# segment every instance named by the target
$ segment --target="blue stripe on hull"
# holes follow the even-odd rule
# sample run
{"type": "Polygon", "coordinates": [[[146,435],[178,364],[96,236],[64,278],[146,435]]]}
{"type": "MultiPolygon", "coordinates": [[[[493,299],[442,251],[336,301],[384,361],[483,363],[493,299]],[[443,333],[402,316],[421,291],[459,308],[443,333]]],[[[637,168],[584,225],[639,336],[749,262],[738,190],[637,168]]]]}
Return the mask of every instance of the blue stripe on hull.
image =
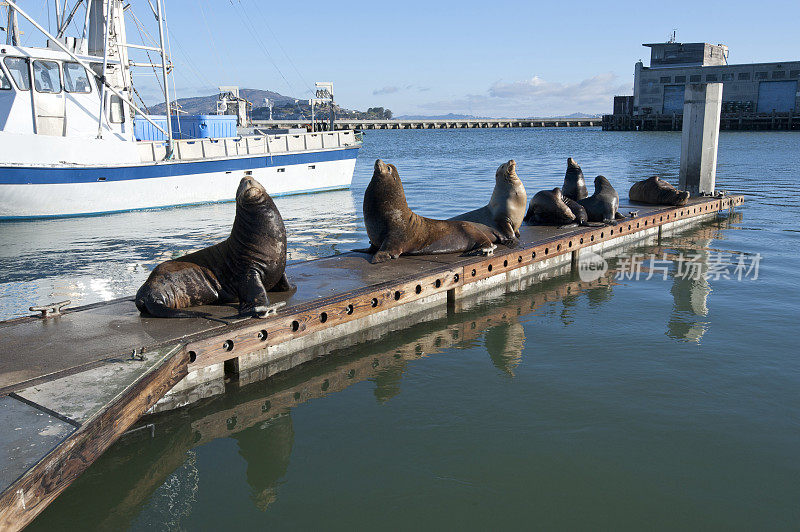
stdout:
{"type": "MultiPolygon", "coordinates": [[[[0,221],[4,222],[17,221],[24,221],[48,219],[65,218],[100,216],[104,215],[138,211],[160,210],[181,207],[215,204],[228,203],[232,203],[236,199],[225,199],[227,200],[191,203],[187,204],[185,203],[161,206],[98,212],[57,215],[35,216],[18,216],[10,217],[0,216],[0,221]]],[[[340,190],[350,189],[350,185],[342,185],[340,186],[334,186],[288,192],[272,194],[269,195],[274,198],[340,190]]]]}
{"type": "Polygon", "coordinates": [[[57,184],[90,183],[101,180],[106,182],[190,175],[244,170],[353,159],[357,157],[358,147],[318,152],[223,159],[187,162],[162,162],[155,164],[132,166],[106,167],[0,167],[0,184],[57,184]]]}

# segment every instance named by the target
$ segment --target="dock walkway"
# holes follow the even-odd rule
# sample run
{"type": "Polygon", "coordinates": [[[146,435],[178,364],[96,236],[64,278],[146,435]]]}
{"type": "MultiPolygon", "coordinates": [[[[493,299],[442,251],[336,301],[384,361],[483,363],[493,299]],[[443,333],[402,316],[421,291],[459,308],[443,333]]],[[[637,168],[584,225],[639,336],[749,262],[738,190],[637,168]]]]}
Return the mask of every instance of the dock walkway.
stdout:
{"type": "Polygon", "coordinates": [[[0,420],[4,427],[0,441],[0,530],[23,528],[146,412],[187,405],[194,387],[232,373],[244,375],[269,363],[271,375],[287,370],[325,353],[329,343],[434,307],[456,308],[464,297],[556,267],[574,267],[582,250],[597,252],[659,236],[664,229],[672,230],[692,224],[743,203],[741,195],[720,198],[693,198],[687,206],[677,208],[623,204],[619,211],[638,210],[638,216],[620,221],[617,225],[597,228],[522,227],[521,245],[513,250],[500,246],[491,257],[464,257],[456,255],[408,257],[377,265],[370,264],[367,255],[353,252],[287,266],[287,275],[299,288],[294,294],[275,294],[287,304],[267,319],[240,319],[232,306],[202,307],[210,318],[162,319],[141,317],[130,298],[79,307],[52,318],[26,317],[0,323],[0,420]]]}

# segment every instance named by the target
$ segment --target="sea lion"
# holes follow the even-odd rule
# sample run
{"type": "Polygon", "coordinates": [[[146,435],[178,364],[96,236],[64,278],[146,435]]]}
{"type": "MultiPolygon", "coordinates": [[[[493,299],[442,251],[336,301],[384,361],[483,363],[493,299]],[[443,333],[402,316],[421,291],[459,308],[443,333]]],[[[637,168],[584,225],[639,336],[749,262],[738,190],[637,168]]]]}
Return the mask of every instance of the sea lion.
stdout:
{"type": "Polygon", "coordinates": [[[516,165],[514,159],[500,165],[495,174],[496,182],[491,198],[488,204],[478,209],[450,218],[450,220],[457,220],[477,222],[496,229],[508,239],[514,239],[520,236],[519,229],[523,221],[527,200],[525,188],[515,171],[516,165]]]}
{"type": "Polygon", "coordinates": [[[677,206],[682,206],[686,204],[690,196],[689,191],[680,191],[672,185],[656,176],[636,182],[630,189],[629,194],[630,201],[651,204],[677,206]]]}
{"type": "Polygon", "coordinates": [[[236,214],[230,236],[222,242],[173,260],[169,260],[158,265],[136,293],[135,304],[141,313],[159,317],[194,317],[202,314],[196,312],[181,310],[191,306],[239,302],[239,315],[264,315],[268,310],[267,291],[288,291],[294,289],[285,276],[286,254],[286,233],[282,218],[272,199],[261,184],[247,175],[240,182],[236,196],[236,214]]]}
{"type": "Polygon", "coordinates": [[[355,251],[373,254],[372,263],[378,263],[397,258],[401,255],[417,255],[481,251],[489,252],[495,248],[493,241],[504,241],[505,237],[495,229],[474,222],[430,219],[417,215],[408,207],[402,183],[395,166],[378,159],[375,163],[373,175],[364,195],[363,206],[364,220],[371,247],[355,251]]]}
{"type": "Polygon", "coordinates": [[[567,161],[567,168],[563,184],[562,191],[564,196],[573,200],[578,201],[588,197],[588,192],[582,170],[578,164],[570,157],[567,161]]]}
{"type": "Polygon", "coordinates": [[[578,201],[586,210],[589,222],[602,222],[606,224],[613,224],[615,219],[620,219],[625,218],[618,212],[619,202],[619,198],[618,194],[611,184],[604,176],[600,175],[595,178],[595,190],[593,195],[578,201]]]}
{"type": "Polygon", "coordinates": [[[564,196],[560,188],[537,192],[532,199],[524,220],[533,225],[558,225],[564,227],[581,225],[588,226],[603,225],[589,222],[587,212],[580,203],[564,196]]]}

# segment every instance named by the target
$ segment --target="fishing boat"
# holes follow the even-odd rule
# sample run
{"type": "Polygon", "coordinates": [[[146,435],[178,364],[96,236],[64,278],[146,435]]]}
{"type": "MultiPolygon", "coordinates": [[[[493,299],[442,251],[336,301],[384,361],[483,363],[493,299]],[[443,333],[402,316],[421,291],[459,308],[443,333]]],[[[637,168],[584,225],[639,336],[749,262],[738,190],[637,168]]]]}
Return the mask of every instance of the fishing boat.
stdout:
{"type": "MultiPolygon", "coordinates": [[[[243,131],[242,114],[237,108],[232,115],[223,100],[219,116],[179,117],[171,112],[175,105],[170,101],[171,62],[167,51],[163,0],[148,0],[144,7],[153,15],[159,35],[142,45],[127,42],[125,18],[128,7],[120,0],[70,0],[54,0],[57,31],[51,34],[14,0],[8,0],[7,44],[0,46],[0,219],[76,216],[233,200],[239,180],[247,174],[257,178],[273,196],[349,188],[361,139],[351,130],[314,131],[313,121],[311,130],[243,131]],[[163,116],[151,115],[134,102],[133,70],[142,67],[158,73],[167,111],[163,116]],[[45,47],[20,47],[18,23],[20,16],[47,39],[45,47]],[[82,32],[76,37],[65,35],[77,18],[83,17],[82,32]],[[131,59],[136,52],[157,56],[152,62],[131,59]],[[192,119],[198,127],[185,127],[192,119]]],[[[332,90],[318,88],[315,103],[332,100],[332,90]]]]}

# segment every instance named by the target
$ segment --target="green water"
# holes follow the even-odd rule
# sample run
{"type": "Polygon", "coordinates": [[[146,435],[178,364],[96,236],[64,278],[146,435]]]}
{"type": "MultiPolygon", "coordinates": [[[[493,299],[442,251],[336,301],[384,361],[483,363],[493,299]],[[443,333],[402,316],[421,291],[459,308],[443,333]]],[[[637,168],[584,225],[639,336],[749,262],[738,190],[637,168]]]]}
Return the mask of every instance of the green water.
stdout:
{"type": "MultiPolygon", "coordinates": [[[[32,524],[28,530],[77,529],[189,530],[244,529],[641,529],[796,530],[800,525],[800,386],[797,261],[800,244],[797,170],[800,160],[798,133],[721,133],[717,185],[746,195],[746,204],[736,212],[650,246],[624,252],[668,257],[669,278],[615,280],[614,272],[589,285],[568,274],[515,293],[493,293],[458,314],[429,311],[376,341],[342,350],[282,376],[251,384],[229,383],[226,394],[144,421],[153,424],[120,440],[32,524]],[[761,258],[757,279],[678,278],[676,257],[697,255],[706,272],[716,257],[761,258]]],[[[291,260],[299,261],[348,249],[365,240],[359,205],[376,156],[398,165],[412,209],[430,216],[446,216],[486,203],[497,165],[513,156],[529,193],[561,184],[567,155],[577,158],[588,178],[603,172],[623,194],[633,181],[657,173],[675,182],[680,152],[679,133],[606,133],[583,130],[370,131],[359,159],[352,191],[278,200],[289,230],[291,260]]],[[[48,295],[67,289],[87,301],[131,293],[158,260],[217,240],[229,230],[231,206],[209,206],[137,215],[116,215],[74,222],[9,224],[0,228],[17,249],[0,253],[0,310],[14,314],[16,293],[32,290],[48,295]],[[38,276],[26,268],[38,256],[54,264],[49,274],[38,276]],[[164,230],[179,212],[186,222],[176,231],[164,230]]]]}

